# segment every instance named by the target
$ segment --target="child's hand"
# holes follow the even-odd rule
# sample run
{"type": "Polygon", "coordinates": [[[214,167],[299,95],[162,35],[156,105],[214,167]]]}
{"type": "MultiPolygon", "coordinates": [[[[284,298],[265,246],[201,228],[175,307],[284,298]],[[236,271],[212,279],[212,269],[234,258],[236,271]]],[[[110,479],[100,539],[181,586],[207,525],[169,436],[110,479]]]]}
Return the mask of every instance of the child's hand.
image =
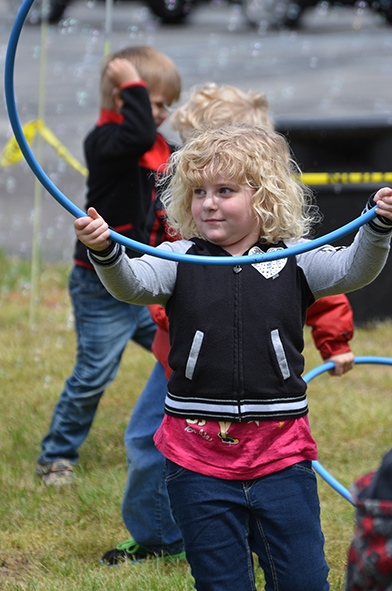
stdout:
{"type": "Polygon", "coordinates": [[[333,361],[335,363],[335,367],[331,370],[329,370],[328,374],[335,376],[340,376],[350,370],[354,367],[354,355],[351,351],[333,356],[325,361],[325,362],[329,361],[333,361]]]}
{"type": "Polygon", "coordinates": [[[375,210],[378,215],[385,217],[392,220],[392,189],[387,187],[386,187],[379,190],[373,198],[373,199],[377,206],[376,210],[375,210]]]}
{"type": "Polygon", "coordinates": [[[104,251],[111,243],[110,236],[110,232],[108,225],[92,206],[88,210],[88,215],[75,220],[74,226],[76,237],[89,248],[96,251],[104,251]]]}
{"type": "Polygon", "coordinates": [[[115,87],[119,88],[122,84],[132,82],[139,82],[141,79],[139,74],[137,70],[133,64],[128,60],[124,58],[116,58],[108,63],[106,74],[107,73],[108,78],[115,87]]]}

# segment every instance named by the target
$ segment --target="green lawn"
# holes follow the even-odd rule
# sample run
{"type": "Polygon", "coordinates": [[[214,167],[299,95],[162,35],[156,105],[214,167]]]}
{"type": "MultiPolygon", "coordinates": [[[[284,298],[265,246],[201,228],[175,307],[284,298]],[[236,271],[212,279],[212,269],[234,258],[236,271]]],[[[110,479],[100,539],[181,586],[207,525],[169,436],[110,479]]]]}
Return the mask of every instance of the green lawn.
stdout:
{"type": "MultiPolygon", "coordinates": [[[[66,288],[67,268],[60,266],[47,266],[41,271],[40,290],[41,298],[36,310],[34,326],[29,323],[30,263],[0,257],[0,458],[0,589],[60,591],[126,590],[130,591],[191,590],[193,583],[186,564],[177,565],[153,562],[109,568],[100,565],[100,556],[129,536],[122,522],[120,506],[126,475],[126,462],[123,444],[123,434],[133,407],[154,363],[153,356],[132,343],[127,348],[118,377],[102,399],[91,433],[81,449],[75,485],[57,490],[45,488],[35,476],[35,462],[40,449],[40,439],[47,430],[53,407],[73,366],[75,347],[72,313],[66,288]]],[[[313,434],[319,446],[320,462],[348,488],[356,477],[377,466],[383,453],[390,447],[390,397],[392,382],[392,367],[367,365],[358,367],[342,378],[333,378],[324,373],[309,384],[310,418],[313,434]]],[[[327,559],[331,569],[330,578],[331,590],[343,590],[345,559],[354,524],[353,507],[320,479],[319,486],[327,559]]],[[[354,352],[358,355],[392,356],[392,323],[386,322],[366,329],[357,329],[353,342],[354,352]]],[[[320,358],[312,343],[310,333],[306,331],[306,371],[320,364],[320,358]]],[[[258,590],[263,589],[262,573],[258,571],[258,590]]]]}

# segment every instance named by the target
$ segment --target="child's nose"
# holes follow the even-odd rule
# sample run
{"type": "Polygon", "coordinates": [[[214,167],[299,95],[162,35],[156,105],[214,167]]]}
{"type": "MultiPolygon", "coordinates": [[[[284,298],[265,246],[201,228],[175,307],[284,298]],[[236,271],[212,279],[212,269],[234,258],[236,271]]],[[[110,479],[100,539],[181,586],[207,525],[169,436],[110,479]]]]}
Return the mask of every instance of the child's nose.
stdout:
{"type": "Polygon", "coordinates": [[[210,191],[207,191],[203,204],[206,209],[216,208],[216,201],[214,192],[210,191]]]}

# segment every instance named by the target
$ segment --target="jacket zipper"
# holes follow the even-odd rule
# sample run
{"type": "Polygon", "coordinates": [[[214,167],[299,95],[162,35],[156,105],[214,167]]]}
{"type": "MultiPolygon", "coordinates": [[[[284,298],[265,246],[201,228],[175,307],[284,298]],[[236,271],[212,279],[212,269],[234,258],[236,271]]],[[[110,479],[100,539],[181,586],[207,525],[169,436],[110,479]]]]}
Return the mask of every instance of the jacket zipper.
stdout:
{"type": "Polygon", "coordinates": [[[241,289],[242,285],[241,275],[243,269],[239,264],[232,268],[235,275],[234,284],[234,343],[235,351],[234,349],[235,376],[236,381],[235,385],[237,392],[238,414],[239,422],[242,422],[240,400],[241,402],[241,393],[243,389],[243,372],[242,355],[243,351],[242,342],[241,317],[242,307],[242,293],[241,289]]]}

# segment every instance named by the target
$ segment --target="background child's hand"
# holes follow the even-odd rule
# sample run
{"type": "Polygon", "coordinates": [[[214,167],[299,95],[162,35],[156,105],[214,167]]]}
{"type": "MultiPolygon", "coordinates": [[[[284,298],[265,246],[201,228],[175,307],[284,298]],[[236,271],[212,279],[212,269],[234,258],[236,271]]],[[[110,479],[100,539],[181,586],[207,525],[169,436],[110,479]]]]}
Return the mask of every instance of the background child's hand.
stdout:
{"type": "Polygon", "coordinates": [[[377,214],[385,217],[392,220],[392,188],[384,187],[377,192],[373,199],[377,206],[376,210],[375,210],[377,214]]]}
{"type": "Polygon", "coordinates": [[[74,226],[76,237],[89,248],[96,251],[104,251],[111,243],[110,236],[110,232],[108,225],[93,207],[89,207],[87,216],[76,219],[74,223],[74,226]]]}
{"type": "Polygon", "coordinates": [[[107,69],[107,74],[108,78],[115,87],[121,86],[121,84],[132,82],[139,82],[141,79],[139,74],[137,70],[133,64],[128,60],[124,58],[116,58],[109,62],[107,69]]]}
{"type": "Polygon", "coordinates": [[[335,367],[331,370],[329,370],[328,374],[335,376],[340,376],[350,370],[354,367],[354,355],[351,351],[333,356],[325,361],[325,362],[329,361],[333,361],[335,363],[335,367]]]}

